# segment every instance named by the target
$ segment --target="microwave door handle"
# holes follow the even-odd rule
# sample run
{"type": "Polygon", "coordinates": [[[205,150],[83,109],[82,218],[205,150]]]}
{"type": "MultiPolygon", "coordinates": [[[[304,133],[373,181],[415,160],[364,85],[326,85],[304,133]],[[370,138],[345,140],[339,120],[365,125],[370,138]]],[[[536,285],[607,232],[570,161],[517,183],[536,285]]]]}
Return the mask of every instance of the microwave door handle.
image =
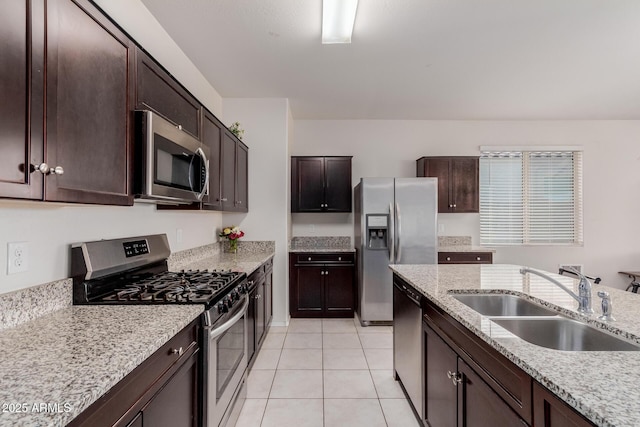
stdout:
{"type": "Polygon", "coordinates": [[[198,194],[197,198],[200,202],[204,196],[206,194],[209,187],[209,162],[204,152],[201,148],[198,148],[195,154],[200,156],[203,160],[205,167],[205,184],[203,187],[202,191],[198,194]]]}

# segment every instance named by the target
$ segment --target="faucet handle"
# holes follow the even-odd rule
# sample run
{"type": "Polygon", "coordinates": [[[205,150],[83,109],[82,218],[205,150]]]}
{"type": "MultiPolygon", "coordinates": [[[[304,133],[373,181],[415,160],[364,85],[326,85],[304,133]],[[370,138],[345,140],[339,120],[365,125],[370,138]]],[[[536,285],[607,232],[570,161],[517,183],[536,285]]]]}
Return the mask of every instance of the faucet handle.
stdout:
{"type": "Polygon", "coordinates": [[[612,305],[610,296],[608,292],[604,291],[598,291],[597,295],[602,298],[601,306],[602,310],[602,315],[597,318],[603,321],[615,321],[615,319],[612,315],[612,305]]]}

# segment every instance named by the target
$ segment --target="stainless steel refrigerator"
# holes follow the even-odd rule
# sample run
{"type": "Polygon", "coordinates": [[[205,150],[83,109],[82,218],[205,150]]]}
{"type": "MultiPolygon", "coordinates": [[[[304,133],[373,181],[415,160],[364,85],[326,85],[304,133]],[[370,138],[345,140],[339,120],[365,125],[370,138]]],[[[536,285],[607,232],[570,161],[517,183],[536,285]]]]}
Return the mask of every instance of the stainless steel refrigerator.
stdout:
{"type": "Polygon", "coordinates": [[[359,301],[357,313],[362,325],[379,324],[390,324],[393,319],[393,295],[392,276],[388,264],[437,264],[437,178],[362,178],[354,190],[354,204],[355,210],[354,233],[358,270],[358,293],[359,301]]]}

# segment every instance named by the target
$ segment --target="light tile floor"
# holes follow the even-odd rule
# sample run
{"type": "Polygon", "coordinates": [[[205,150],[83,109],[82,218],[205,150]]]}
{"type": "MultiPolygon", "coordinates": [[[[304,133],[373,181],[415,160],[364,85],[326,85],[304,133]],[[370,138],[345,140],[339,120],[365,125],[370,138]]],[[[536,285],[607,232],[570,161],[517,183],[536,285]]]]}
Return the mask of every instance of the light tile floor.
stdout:
{"type": "Polygon", "coordinates": [[[236,427],[263,427],[267,426],[290,427],[314,426],[323,427],[372,427],[383,426],[415,427],[419,426],[399,385],[393,377],[392,326],[374,326],[363,328],[353,319],[292,319],[288,327],[272,327],[248,377],[247,398],[236,427]]]}

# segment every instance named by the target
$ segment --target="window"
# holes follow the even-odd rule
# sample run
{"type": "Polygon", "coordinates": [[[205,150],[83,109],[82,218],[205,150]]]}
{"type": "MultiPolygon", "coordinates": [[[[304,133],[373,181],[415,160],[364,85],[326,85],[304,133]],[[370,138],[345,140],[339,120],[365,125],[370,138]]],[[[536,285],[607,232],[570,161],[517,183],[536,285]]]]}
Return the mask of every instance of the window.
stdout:
{"type": "Polygon", "coordinates": [[[577,150],[555,151],[528,151],[524,150],[502,151],[484,149],[480,159],[480,236],[481,244],[490,245],[581,245],[583,241],[582,234],[582,152],[577,150]]]}

